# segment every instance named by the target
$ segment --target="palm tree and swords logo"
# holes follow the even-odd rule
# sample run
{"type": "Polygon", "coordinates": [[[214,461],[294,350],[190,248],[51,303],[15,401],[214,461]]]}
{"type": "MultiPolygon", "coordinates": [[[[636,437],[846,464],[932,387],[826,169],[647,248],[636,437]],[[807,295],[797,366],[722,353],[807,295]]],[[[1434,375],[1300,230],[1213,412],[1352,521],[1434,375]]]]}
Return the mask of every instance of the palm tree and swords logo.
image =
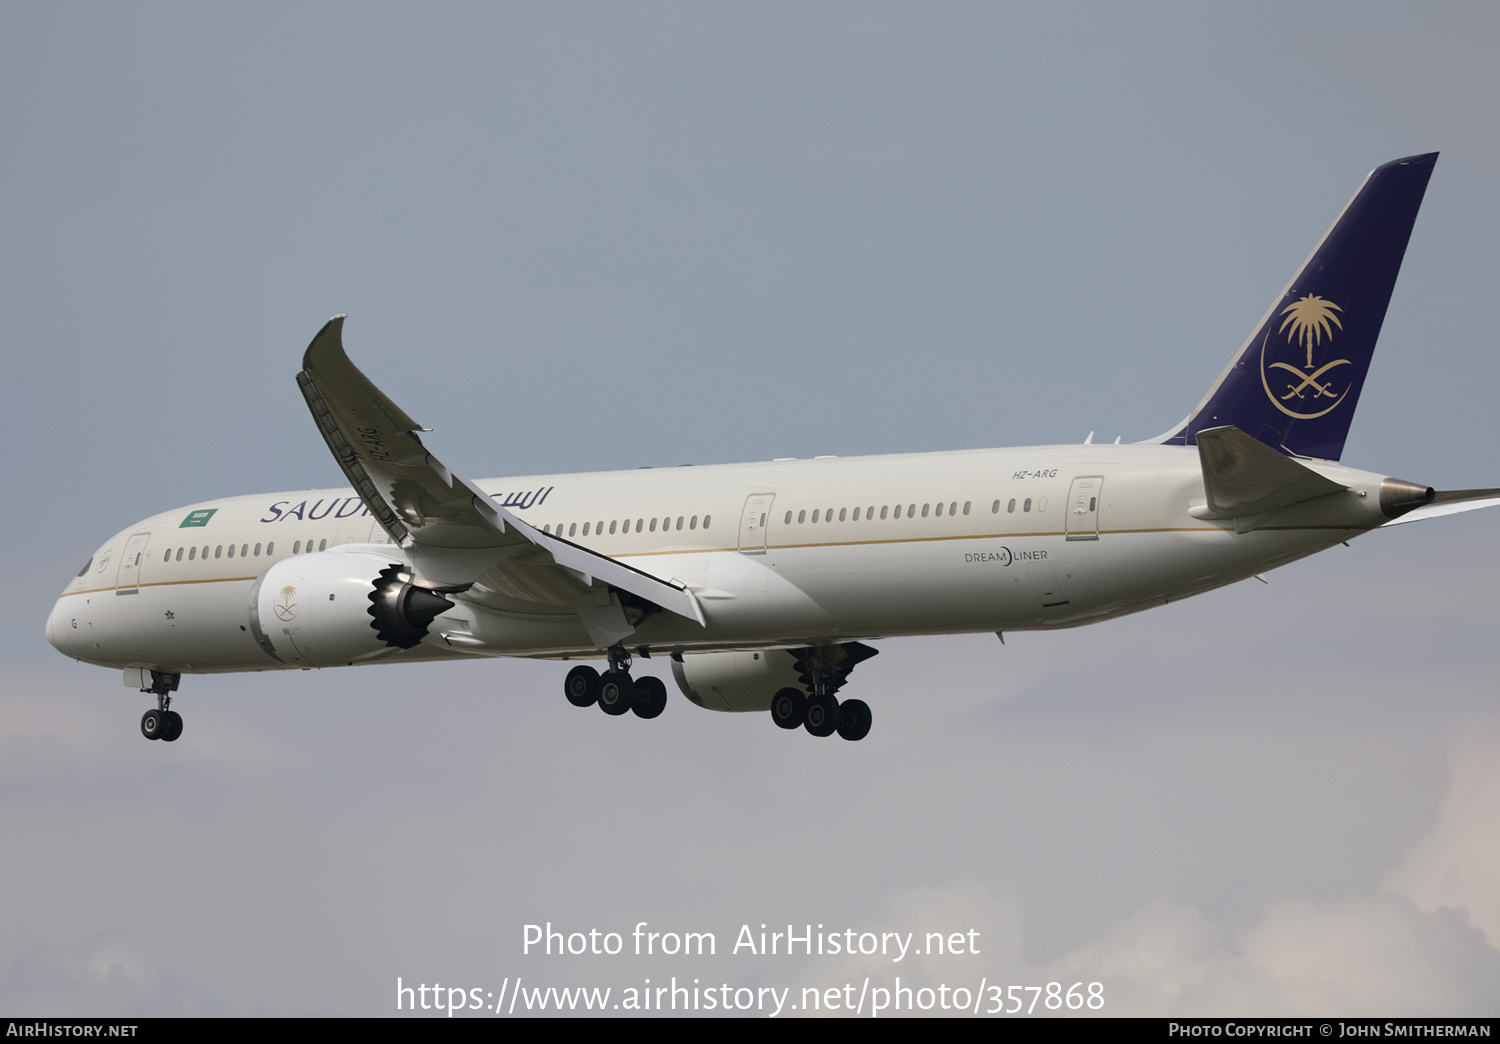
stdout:
{"type": "Polygon", "coordinates": [[[291,585],[281,589],[279,593],[279,600],[274,603],[274,610],[279,618],[284,621],[291,621],[295,615],[296,604],[291,600],[297,595],[297,589],[291,585]]]}
{"type": "Polygon", "coordinates": [[[1293,418],[1307,420],[1323,416],[1339,405],[1352,386],[1348,385],[1337,393],[1327,375],[1338,367],[1352,363],[1350,359],[1337,359],[1315,366],[1314,351],[1326,339],[1332,342],[1335,329],[1343,331],[1338,315],[1343,310],[1331,301],[1315,295],[1306,295],[1280,311],[1285,318],[1277,332],[1287,334],[1288,344],[1301,346],[1305,351],[1305,365],[1301,368],[1284,361],[1266,362],[1266,349],[1271,335],[1268,329],[1261,352],[1261,371],[1263,386],[1272,403],[1282,412],[1293,418]],[[1323,406],[1324,399],[1333,400],[1323,406]]]}

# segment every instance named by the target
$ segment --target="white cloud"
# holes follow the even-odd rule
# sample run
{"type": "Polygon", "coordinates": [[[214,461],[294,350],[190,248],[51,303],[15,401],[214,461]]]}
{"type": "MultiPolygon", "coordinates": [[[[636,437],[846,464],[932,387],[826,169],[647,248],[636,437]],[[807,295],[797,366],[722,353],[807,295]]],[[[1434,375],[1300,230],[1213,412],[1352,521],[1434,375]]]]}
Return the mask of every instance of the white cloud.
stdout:
{"type": "Polygon", "coordinates": [[[1408,897],[1425,912],[1451,907],[1465,912],[1471,924],[1483,932],[1491,946],[1500,947],[1500,722],[1488,720],[1467,731],[1454,750],[1453,783],[1440,812],[1437,826],[1388,877],[1387,886],[1408,897]]]}
{"type": "Polygon", "coordinates": [[[224,1002],[192,979],[164,967],[133,935],[113,934],[94,938],[72,947],[40,946],[19,955],[0,982],[0,1003],[6,1010],[38,1016],[107,1016],[112,1017],[209,1016],[229,1013],[224,1002]]]}

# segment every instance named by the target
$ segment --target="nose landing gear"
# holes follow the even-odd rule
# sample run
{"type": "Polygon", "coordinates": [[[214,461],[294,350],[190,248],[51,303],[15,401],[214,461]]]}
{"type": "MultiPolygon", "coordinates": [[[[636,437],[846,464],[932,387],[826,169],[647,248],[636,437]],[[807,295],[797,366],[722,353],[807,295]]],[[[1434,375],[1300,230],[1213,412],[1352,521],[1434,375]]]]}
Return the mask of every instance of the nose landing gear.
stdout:
{"type": "Polygon", "coordinates": [[[144,737],[150,740],[174,741],[182,734],[183,720],[180,714],[170,709],[171,698],[170,693],[178,688],[180,674],[151,670],[151,688],[144,688],[139,691],[153,693],[157,696],[158,707],[144,713],[141,720],[141,730],[144,737]]]}

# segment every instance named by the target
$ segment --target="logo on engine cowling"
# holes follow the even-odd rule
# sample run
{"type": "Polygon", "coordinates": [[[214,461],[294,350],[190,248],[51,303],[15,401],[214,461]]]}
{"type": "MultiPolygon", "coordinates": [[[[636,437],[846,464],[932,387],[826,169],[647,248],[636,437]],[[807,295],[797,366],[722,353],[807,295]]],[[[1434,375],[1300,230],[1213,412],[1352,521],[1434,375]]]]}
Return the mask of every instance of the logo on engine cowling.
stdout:
{"type": "Polygon", "coordinates": [[[283,621],[291,621],[295,616],[296,604],[292,600],[297,593],[297,588],[290,586],[286,586],[278,593],[279,598],[274,604],[274,610],[279,619],[283,621]]]}

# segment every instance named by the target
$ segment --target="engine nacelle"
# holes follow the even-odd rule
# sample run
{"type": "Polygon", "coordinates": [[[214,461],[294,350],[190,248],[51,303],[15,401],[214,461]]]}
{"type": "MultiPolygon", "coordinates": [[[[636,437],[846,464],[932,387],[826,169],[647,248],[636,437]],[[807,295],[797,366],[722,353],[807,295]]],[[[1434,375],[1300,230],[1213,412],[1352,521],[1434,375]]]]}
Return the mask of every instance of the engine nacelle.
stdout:
{"type": "Polygon", "coordinates": [[[250,628],[260,646],[274,658],[290,665],[313,667],[343,665],[388,654],[420,644],[434,618],[455,604],[436,593],[412,583],[408,567],[380,553],[339,549],[289,557],[273,565],[260,576],[251,595],[250,628]]]}
{"type": "Polygon", "coordinates": [[[768,711],[775,692],[790,686],[806,693],[795,655],[782,649],[741,652],[690,653],[672,657],[673,674],[679,688],[694,703],[707,709],[731,712],[768,711]]]}

